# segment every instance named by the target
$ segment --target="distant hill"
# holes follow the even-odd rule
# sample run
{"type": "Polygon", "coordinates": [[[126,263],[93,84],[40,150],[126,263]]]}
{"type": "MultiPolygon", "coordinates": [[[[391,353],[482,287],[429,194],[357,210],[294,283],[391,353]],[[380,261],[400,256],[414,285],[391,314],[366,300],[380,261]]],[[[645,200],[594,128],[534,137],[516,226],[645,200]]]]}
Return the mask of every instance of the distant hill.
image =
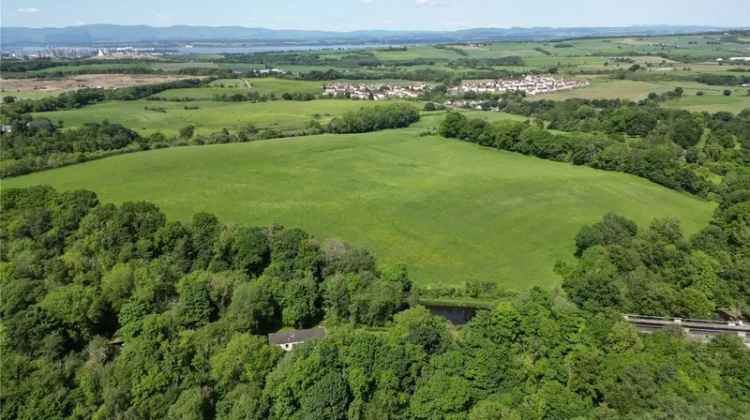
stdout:
{"type": "Polygon", "coordinates": [[[330,44],[345,43],[411,43],[444,42],[480,42],[510,40],[546,40],[594,36],[667,35],[728,30],[727,28],[696,26],[631,26],[627,27],[527,28],[480,28],[452,31],[398,31],[376,30],[345,32],[290,30],[277,30],[232,26],[179,26],[163,27],[98,24],[58,28],[41,28],[7,27],[0,28],[0,40],[4,47],[20,46],[113,44],[210,42],[215,41],[247,42],[257,44],[280,43],[330,44]]]}

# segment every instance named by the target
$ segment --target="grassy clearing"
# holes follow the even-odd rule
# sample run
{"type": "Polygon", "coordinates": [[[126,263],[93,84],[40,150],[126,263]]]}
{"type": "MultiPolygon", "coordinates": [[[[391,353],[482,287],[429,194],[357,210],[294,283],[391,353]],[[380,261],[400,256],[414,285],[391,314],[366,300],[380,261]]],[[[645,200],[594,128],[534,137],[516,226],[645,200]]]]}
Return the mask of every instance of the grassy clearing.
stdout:
{"type": "Polygon", "coordinates": [[[47,183],[61,190],[85,188],[98,192],[103,202],[146,200],[158,203],[171,219],[187,220],[197,211],[215,212],[224,222],[260,225],[275,223],[301,227],[321,238],[337,237],[372,250],[383,264],[406,263],[418,285],[427,287],[462,286],[469,279],[492,281],[510,289],[521,290],[534,286],[554,287],[560,280],[553,272],[555,262],[572,256],[574,235],[583,224],[594,222],[607,212],[615,211],[646,225],[653,217],[676,216],[690,234],[708,222],[713,205],[633,176],[542,160],[435,137],[420,137],[416,134],[438,120],[430,116],[411,128],[358,135],[329,135],[216,146],[174,148],[119,156],[3,181],[5,188],[47,183]]]}
{"type": "Polygon", "coordinates": [[[139,100],[140,101],[111,101],[74,110],[39,113],[35,116],[63,122],[65,127],[79,127],[87,123],[107,120],[118,123],[145,134],[160,131],[169,135],[176,134],[180,128],[191,124],[196,126],[198,133],[216,132],[224,128],[234,129],[248,123],[253,123],[259,128],[275,128],[281,130],[293,130],[303,128],[309,121],[316,119],[324,124],[334,117],[347,111],[377,105],[373,101],[319,100],[303,102],[293,101],[276,101],[260,103],[240,102],[197,101],[187,103],[139,100]],[[166,112],[147,111],[144,107],[154,107],[163,108],[166,112]],[[185,109],[186,106],[198,106],[197,110],[185,109]]]}

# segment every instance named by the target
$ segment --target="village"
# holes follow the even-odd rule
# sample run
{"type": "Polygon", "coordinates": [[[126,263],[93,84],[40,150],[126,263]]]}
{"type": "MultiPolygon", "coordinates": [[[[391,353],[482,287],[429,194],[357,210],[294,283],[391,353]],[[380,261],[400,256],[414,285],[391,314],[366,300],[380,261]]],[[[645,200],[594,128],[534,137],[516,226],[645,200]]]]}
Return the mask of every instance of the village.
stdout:
{"type": "Polygon", "coordinates": [[[408,98],[417,98],[427,91],[429,85],[422,83],[417,83],[405,85],[389,84],[376,84],[378,85],[369,84],[334,83],[323,86],[323,95],[333,97],[344,97],[361,100],[383,100],[393,98],[407,99],[408,98]]]}
{"type": "Polygon", "coordinates": [[[528,75],[520,79],[475,80],[468,80],[464,81],[458,86],[449,89],[449,93],[456,95],[467,93],[491,93],[498,94],[510,92],[525,92],[526,95],[531,96],[584,87],[589,85],[589,81],[567,80],[550,76],[536,75],[528,75]]]}
{"type": "MultiPolygon", "coordinates": [[[[498,94],[514,92],[523,92],[529,96],[544,94],[584,87],[589,85],[589,81],[569,80],[543,75],[528,75],[522,78],[514,79],[480,80],[465,80],[459,85],[448,89],[448,93],[455,96],[471,93],[481,94],[483,93],[498,94]]],[[[323,96],[334,97],[344,97],[357,100],[384,100],[393,98],[402,99],[418,98],[428,91],[429,86],[425,83],[397,84],[332,83],[323,86],[323,96]]]]}

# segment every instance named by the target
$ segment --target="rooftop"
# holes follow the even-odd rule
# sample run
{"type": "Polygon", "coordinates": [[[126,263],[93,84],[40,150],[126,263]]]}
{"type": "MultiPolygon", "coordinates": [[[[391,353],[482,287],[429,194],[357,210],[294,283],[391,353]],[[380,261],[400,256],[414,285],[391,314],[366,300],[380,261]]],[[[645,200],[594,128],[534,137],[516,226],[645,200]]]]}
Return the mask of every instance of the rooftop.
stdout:
{"type": "Polygon", "coordinates": [[[314,329],[294,330],[270,334],[268,336],[270,344],[277,345],[307,341],[313,339],[321,338],[325,336],[325,330],[322,328],[312,328],[314,329]]]}

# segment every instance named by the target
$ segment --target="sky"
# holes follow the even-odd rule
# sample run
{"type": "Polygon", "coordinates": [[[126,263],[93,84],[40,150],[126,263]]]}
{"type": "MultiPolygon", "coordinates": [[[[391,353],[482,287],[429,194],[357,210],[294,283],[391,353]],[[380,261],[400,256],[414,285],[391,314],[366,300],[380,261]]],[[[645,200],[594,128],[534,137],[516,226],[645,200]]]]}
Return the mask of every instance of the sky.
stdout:
{"type": "Polygon", "coordinates": [[[448,30],[477,27],[588,26],[616,26],[660,24],[722,26],[727,27],[750,26],[750,0],[450,0],[191,0],[1,0],[0,26],[57,27],[99,23],[113,23],[127,25],[171,26],[180,24],[217,26],[232,25],[278,29],[300,29],[345,31],[365,29],[448,30]]]}

